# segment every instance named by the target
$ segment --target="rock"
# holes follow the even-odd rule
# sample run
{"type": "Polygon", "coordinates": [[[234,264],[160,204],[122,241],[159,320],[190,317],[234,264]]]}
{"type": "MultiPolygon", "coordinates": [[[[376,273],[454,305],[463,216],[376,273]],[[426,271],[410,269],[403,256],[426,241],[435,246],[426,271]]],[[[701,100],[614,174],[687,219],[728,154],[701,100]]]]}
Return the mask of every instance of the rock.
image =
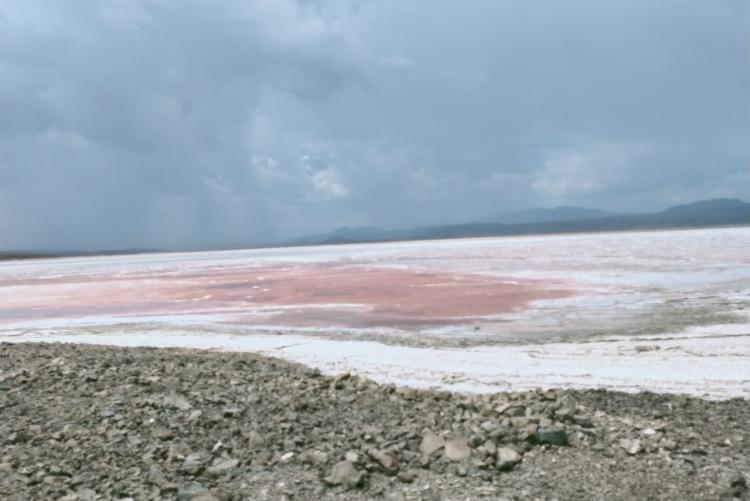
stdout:
{"type": "Polygon", "coordinates": [[[563,446],[568,444],[568,436],[566,431],[563,427],[547,426],[539,426],[534,436],[537,443],[541,444],[558,445],[563,446]]]}
{"type": "Polygon", "coordinates": [[[499,415],[503,415],[506,411],[512,407],[512,404],[508,403],[502,403],[494,408],[495,413],[499,415]]]}
{"type": "Polygon", "coordinates": [[[637,439],[624,438],[619,441],[619,445],[629,454],[632,455],[638,454],[641,450],[641,442],[637,439]]]}
{"type": "Polygon", "coordinates": [[[352,463],[357,463],[359,460],[359,454],[355,451],[347,451],[344,456],[346,461],[348,461],[352,463]]]}
{"type": "Polygon", "coordinates": [[[149,468],[148,481],[155,485],[160,486],[166,483],[167,481],[162,469],[158,464],[152,464],[149,468]]]}
{"type": "Polygon", "coordinates": [[[398,470],[399,466],[398,461],[392,456],[384,452],[374,448],[368,449],[368,455],[377,461],[386,473],[394,473],[398,470]]]}
{"type": "Polygon", "coordinates": [[[674,440],[668,439],[663,439],[658,443],[659,447],[665,450],[670,451],[674,450],[677,446],[677,444],[674,440]]]}
{"type": "Polygon", "coordinates": [[[407,387],[399,387],[396,391],[396,393],[406,400],[412,400],[416,399],[417,393],[415,389],[407,387]]]}
{"type": "Polygon", "coordinates": [[[162,405],[166,407],[172,408],[184,411],[188,410],[192,408],[192,406],[189,401],[185,398],[181,396],[177,395],[173,393],[164,397],[162,400],[162,405]]]}
{"type": "Polygon", "coordinates": [[[222,410],[222,416],[225,418],[233,418],[239,416],[241,413],[241,409],[238,407],[228,407],[222,410]]]}
{"type": "Polygon", "coordinates": [[[313,451],[306,451],[300,454],[299,459],[303,464],[310,464],[316,466],[322,466],[328,462],[328,454],[321,451],[315,450],[313,451]]]}
{"type": "Polygon", "coordinates": [[[496,465],[497,469],[502,470],[510,470],[517,464],[521,461],[521,456],[514,450],[510,448],[506,447],[502,447],[497,449],[496,458],[496,465]]]}
{"type": "Polygon", "coordinates": [[[744,495],[748,492],[748,488],[747,481],[743,475],[738,472],[730,477],[729,482],[729,487],[723,493],[728,497],[732,497],[742,499],[744,495]]]}
{"type": "Polygon", "coordinates": [[[412,483],[417,477],[417,473],[412,470],[406,470],[398,472],[397,476],[398,480],[403,483],[412,483]]]}
{"type": "Polygon", "coordinates": [[[174,437],[174,432],[165,426],[158,425],[151,428],[151,436],[156,439],[161,440],[166,440],[170,439],[174,437]]]}
{"type": "Polygon", "coordinates": [[[490,440],[488,440],[484,442],[483,446],[487,453],[491,455],[495,455],[497,451],[497,447],[495,443],[490,440]]]}
{"type": "Polygon", "coordinates": [[[219,501],[216,497],[211,494],[207,488],[199,484],[190,484],[186,485],[181,485],[177,491],[177,499],[180,501],[219,501]]]}
{"type": "Polygon", "coordinates": [[[70,480],[70,485],[75,487],[82,484],[89,484],[93,483],[97,480],[97,476],[94,472],[87,471],[74,475],[70,480]]]}
{"type": "Polygon", "coordinates": [[[256,431],[250,431],[248,435],[248,439],[247,443],[249,450],[255,450],[264,447],[265,443],[265,439],[261,434],[256,431]]]}
{"type": "Polygon", "coordinates": [[[206,471],[209,475],[216,476],[220,476],[224,475],[239,465],[239,461],[236,459],[217,459],[206,471]]]}
{"type": "Polygon", "coordinates": [[[526,413],[526,406],[518,404],[513,404],[507,408],[504,412],[504,414],[514,417],[523,417],[526,413]]]}
{"type": "Polygon", "coordinates": [[[285,464],[291,462],[295,456],[295,452],[287,452],[283,454],[282,454],[280,458],[279,457],[279,462],[285,464]]]}
{"type": "Polygon", "coordinates": [[[420,451],[423,456],[428,457],[436,453],[442,449],[445,445],[445,440],[441,437],[432,433],[428,433],[424,435],[420,445],[420,451]]]}
{"type": "Polygon", "coordinates": [[[78,501],[94,501],[97,499],[97,495],[95,491],[87,488],[82,488],[84,489],[80,489],[76,492],[78,497],[78,501]]]}
{"type": "Polygon", "coordinates": [[[329,475],[323,479],[328,485],[335,486],[341,485],[349,489],[355,488],[361,486],[363,483],[363,474],[357,470],[351,462],[346,460],[338,462],[334,465],[329,475]]]}
{"type": "Polygon", "coordinates": [[[594,423],[591,417],[581,414],[576,414],[571,417],[570,420],[577,425],[586,428],[594,428],[594,423]]]}
{"type": "Polygon", "coordinates": [[[451,461],[458,462],[468,459],[471,455],[471,449],[463,436],[457,436],[452,439],[445,442],[445,457],[451,461]]]}
{"type": "Polygon", "coordinates": [[[565,395],[559,400],[560,405],[558,409],[554,412],[558,419],[563,420],[569,418],[574,415],[577,409],[577,402],[573,397],[569,395],[565,395]]]}
{"type": "Polygon", "coordinates": [[[191,475],[196,475],[200,473],[205,467],[207,460],[206,456],[201,453],[189,454],[185,459],[183,463],[180,467],[180,471],[187,473],[191,475]]]}

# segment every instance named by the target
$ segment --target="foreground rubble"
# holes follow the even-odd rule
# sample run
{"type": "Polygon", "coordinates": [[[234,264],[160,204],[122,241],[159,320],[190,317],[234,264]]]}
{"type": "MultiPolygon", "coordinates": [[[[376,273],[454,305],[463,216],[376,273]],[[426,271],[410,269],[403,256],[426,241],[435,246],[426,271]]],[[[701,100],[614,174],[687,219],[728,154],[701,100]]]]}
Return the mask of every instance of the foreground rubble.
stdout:
{"type": "Polygon", "coordinates": [[[601,391],[580,392],[556,390],[474,396],[381,385],[347,374],[327,378],[310,368],[249,354],[52,344],[1,344],[0,349],[0,499],[170,499],[191,500],[276,499],[563,499],[750,499],[747,482],[750,474],[750,402],[746,400],[711,402],[679,396],[647,394],[632,395],[601,391]]]}

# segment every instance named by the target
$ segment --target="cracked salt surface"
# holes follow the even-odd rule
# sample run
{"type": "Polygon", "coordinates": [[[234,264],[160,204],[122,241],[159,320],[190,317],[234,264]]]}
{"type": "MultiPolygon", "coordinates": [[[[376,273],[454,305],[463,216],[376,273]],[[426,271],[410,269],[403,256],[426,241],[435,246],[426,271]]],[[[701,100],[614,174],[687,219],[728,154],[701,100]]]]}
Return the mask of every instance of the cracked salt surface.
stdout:
{"type": "Polygon", "coordinates": [[[474,239],[322,247],[43,260],[0,264],[0,341],[63,341],[134,346],[165,346],[261,352],[318,367],[326,372],[352,371],[383,382],[474,392],[549,387],[600,387],[629,391],[644,390],[685,393],[711,398],[750,397],[750,227],[722,229],[474,239]],[[424,296],[453,287],[459,284],[444,300],[485,291],[504,298],[508,287],[529,291],[551,287],[568,292],[492,310],[492,301],[480,309],[425,323],[432,313],[417,308],[424,296]],[[243,289],[256,286],[260,276],[266,289],[279,290],[274,278],[287,282],[291,276],[302,289],[315,288],[318,280],[333,280],[323,295],[311,300],[294,287],[291,303],[281,296],[247,294],[243,289]],[[383,299],[400,286],[387,280],[421,274],[426,278],[411,282],[420,294],[398,298],[396,317],[383,299]],[[363,268],[373,277],[384,277],[384,296],[361,295],[359,282],[346,282],[363,268]],[[90,298],[117,297],[124,303],[88,308],[90,298]],[[336,296],[339,278],[354,289],[351,297],[336,296]],[[164,283],[176,285],[161,303],[164,283]],[[315,323],[284,323],[298,318],[319,320],[315,323]],[[179,301],[183,292],[201,301],[179,301]],[[221,286],[238,293],[222,296],[221,286]],[[404,300],[413,307],[402,313],[404,300]],[[367,325],[357,321],[366,315],[367,325]]]}

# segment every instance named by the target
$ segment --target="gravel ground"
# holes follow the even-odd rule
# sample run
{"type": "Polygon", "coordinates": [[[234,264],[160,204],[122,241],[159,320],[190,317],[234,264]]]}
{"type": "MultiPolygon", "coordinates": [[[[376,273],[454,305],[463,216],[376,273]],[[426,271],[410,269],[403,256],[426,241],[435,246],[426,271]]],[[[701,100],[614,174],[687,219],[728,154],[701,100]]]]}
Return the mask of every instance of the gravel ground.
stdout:
{"type": "Polygon", "coordinates": [[[303,366],[251,354],[169,349],[123,348],[61,344],[0,344],[0,498],[13,500],[176,499],[184,500],[301,499],[463,500],[468,499],[610,500],[625,499],[750,499],[750,401],[739,399],[714,402],[674,395],[626,394],[604,391],[539,391],[473,396],[382,385],[346,374],[331,378],[303,366]]]}

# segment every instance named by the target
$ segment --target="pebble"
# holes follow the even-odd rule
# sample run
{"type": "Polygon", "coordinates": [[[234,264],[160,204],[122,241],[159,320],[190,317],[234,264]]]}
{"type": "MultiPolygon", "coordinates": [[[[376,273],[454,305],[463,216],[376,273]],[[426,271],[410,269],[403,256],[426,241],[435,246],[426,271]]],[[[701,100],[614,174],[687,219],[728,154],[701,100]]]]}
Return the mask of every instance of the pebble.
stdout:
{"type": "Polygon", "coordinates": [[[340,485],[350,489],[361,486],[363,481],[363,476],[362,472],[359,472],[350,461],[345,460],[335,464],[332,468],[329,475],[323,479],[328,484],[334,486],[338,486],[340,485]]]}
{"type": "Polygon", "coordinates": [[[456,462],[460,462],[468,459],[471,455],[471,449],[463,436],[458,436],[445,442],[445,457],[450,460],[456,462]]]}
{"type": "Polygon", "coordinates": [[[619,441],[620,446],[630,455],[634,455],[639,453],[642,448],[640,440],[628,438],[624,438],[619,441]]]}
{"type": "Polygon", "coordinates": [[[517,464],[522,460],[521,456],[514,450],[510,448],[506,447],[502,447],[497,449],[496,458],[496,465],[497,469],[502,470],[508,470],[513,468],[517,464]]]}

